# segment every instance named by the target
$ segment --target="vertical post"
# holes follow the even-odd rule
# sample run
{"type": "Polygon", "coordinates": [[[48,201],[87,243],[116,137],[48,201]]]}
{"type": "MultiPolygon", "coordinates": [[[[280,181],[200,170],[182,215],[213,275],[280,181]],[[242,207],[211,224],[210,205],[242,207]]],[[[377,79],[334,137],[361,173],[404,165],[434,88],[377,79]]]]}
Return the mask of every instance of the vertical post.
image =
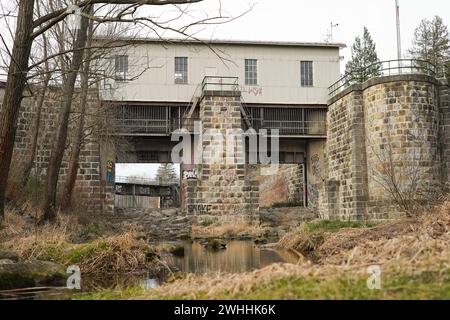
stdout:
{"type": "Polygon", "coordinates": [[[166,133],[170,133],[170,123],[169,108],[170,107],[166,106],[166,133]]]}
{"type": "Polygon", "coordinates": [[[401,42],[400,22],[400,7],[399,0],[396,0],[396,20],[397,38],[397,50],[398,52],[399,68],[401,74],[401,64],[400,60],[402,59],[401,42]]]}
{"type": "Polygon", "coordinates": [[[308,188],[307,183],[306,163],[306,157],[304,160],[304,163],[302,163],[303,184],[303,206],[306,208],[308,206],[307,201],[308,201],[307,196],[307,192],[308,188]]]}

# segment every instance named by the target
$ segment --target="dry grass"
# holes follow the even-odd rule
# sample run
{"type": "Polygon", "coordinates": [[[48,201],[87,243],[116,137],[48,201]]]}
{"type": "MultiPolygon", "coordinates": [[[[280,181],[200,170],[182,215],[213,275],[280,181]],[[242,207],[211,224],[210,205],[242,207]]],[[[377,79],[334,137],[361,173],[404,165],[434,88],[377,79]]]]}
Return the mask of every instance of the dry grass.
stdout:
{"type": "Polygon", "coordinates": [[[257,223],[253,223],[246,220],[237,220],[235,221],[229,221],[217,223],[208,226],[194,225],[192,227],[192,232],[191,234],[193,238],[227,238],[242,237],[257,238],[262,236],[267,233],[268,227],[257,223]]]}
{"type": "Polygon", "coordinates": [[[135,236],[132,231],[118,236],[101,239],[85,245],[78,245],[66,256],[69,263],[77,263],[83,272],[89,274],[100,274],[119,273],[139,271],[143,270],[156,260],[157,256],[150,246],[146,244],[143,240],[136,240],[135,236]]]}
{"type": "Polygon", "coordinates": [[[78,223],[76,217],[59,215],[55,224],[49,224],[38,226],[32,223],[24,216],[8,210],[6,214],[5,227],[2,231],[3,247],[16,253],[24,260],[40,260],[51,261],[67,265],[75,264],[79,266],[84,274],[113,273],[123,273],[141,270],[158,262],[156,251],[143,240],[138,240],[134,229],[115,236],[105,237],[83,244],[75,244],[71,240],[81,227],[78,223]]]}
{"type": "MultiPolygon", "coordinates": [[[[158,297],[170,296],[175,297],[179,296],[188,299],[198,299],[200,296],[208,298],[215,298],[219,293],[226,292],[232,294],[240,293],[244,294],[250,292],[255,284],[262,284],[293,276],[304,274],[303,269],[295,265],[289,264],[274,264],[265,268],[251,272],[239,274],[224,274],[218,273],[214,275],[197,276],[189,273],[186,278],[152,289],[151,295],[158,297]]],[[[137,299],[143,298],[142,296],[138,296],[137,299]]]]}
{"type": "Polygon", "coordinates": [[[323,235],[315,233],[310,233],[306,224],[302,224],[297,228],[293,231],[287,234],[282,238],[281,238],[277,244],[277,248],[284,249],[295,251],[298,255],[300,253],[304,256],[316,260],[317,258],[315,252],[320,245],[323,241],[323,235]]]}

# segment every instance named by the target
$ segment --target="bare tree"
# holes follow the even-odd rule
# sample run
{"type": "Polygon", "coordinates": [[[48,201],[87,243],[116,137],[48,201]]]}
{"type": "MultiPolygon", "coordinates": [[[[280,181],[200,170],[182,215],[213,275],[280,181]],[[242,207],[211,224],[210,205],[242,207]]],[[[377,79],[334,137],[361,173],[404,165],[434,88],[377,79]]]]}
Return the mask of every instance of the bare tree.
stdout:
{"type": "Polygon", "coordinates": [[[0,170],[2,177],[0,180],[0,220],[4,219],[5,192],[6,193],[7,182],[14,145],[17,126],[18,113],[23,97],[22,93],[25,87],[29,61],[33,38],[32,34],[34,26],[33,24],[34,0],[21,0],[19,4],[16,30],[14,39],[14,43],[11,56],[2,110],[0,114],[0,170]]]}
{"type": "MultiPolygon", "coordinates": [[[[44,62],[42,70],[38,70],[41,76],[42,82],[42,86],[40,86],[40,90],[38,98],[36,102],[36,112],[31,139],[31,146],[29,151],[28,156],[25,162],[21,184],[22,186],[26,186],[28,181],[34,164],[37,148],[40,131],[40,125],[41,121],[42,111],[48,88],[52,75],[50,67],[50,63],[48,59],[49,45],[48,39],[45,33],[42,36],[42,49],[44,62]]],[[[40,16],[41,15],[39,1],[36,4],[37,15],[40,16]]]]}
{"type": "MultiPolygon", "coordinates": [[[[83,30],[89,19],[101,23],[128,23],[133,24],[140,28],[147,28],[162,38],[162,32],[174,32],[187,38],[199,40],[193,35],[192,28],[196,26],[203,26],[221,24],[236,18],[223,17],[221,8],[217,17],[206,17],[194,22],[175,28],[171,25],[174,19],[160,20],[147,14],[137,14],[139,8],[147,6],[157,6],[174,5],[179,12],[179,17],[187,15],[187,11],[178,5],[201,2],[203,0],[81,0],[76,3],[77,7],[69,6],[63,2],[61,7],[50,8],[49,12],[33,20],[35,5],[35,0],[18,0],[18,11],[13,50],[10,54],[10,59],[4,103],[0,116],[0,170],[2,177],[0,181],[0,220],[3,216],[7,178],[9,171],[17,127],[18,113],[24,89],[30,79],[27,76],[29,71],[35,69],[48,60],[60,57],[67,53],[71,54],[70,67],[66,71],[63,62],[60,67],[61,76],[66,77],[63,82],[63,92],[68,95],[63,96],[63,101],[60,116],[60,122],[53,145],[46,182],[46,198],[44,202],[44,218],[48,220],[54,219],[55,213],[56,189],[62,156],[67,136],[67,119],[70,112],[73,87],[77,80],[78,74],[84,55],[86,34],[83,30]],[[60,48],[59,52],[52,54],[41,60],[29,65],[31,48],[34,40],[65,22],[67,17],[77,11],[76,7],[82,10],[83,27],[76,34],[74,45],[69,48],[60,48]],[[111,16],[97,16],[89,14],[87,8],[94,6],[106,7],[112,5],[120,5],[124,7],[111,16]]],[[[49,1],[50,5],[54,1],[49,1]]],[[[215,48],[210,48],[215,52],[215,48]]]]}
{"type": "Polygon", "coordinates": [[[85,121],[89,88],[89,77],[92,51],[89,47],[92,45],[93,33],[93,24],[91,20],[89,26],[89,30],[87,44],[88,47],[85,51],[85,59],[81,76],[81,87],[80,110],[79,122],[76,131],[75,139],[73,143],[71,157],[70,155],[68,175],[65,182],[61,206],[61,210],[67,210],[71,204],[73,190],[75,186],[79,164],[79,157],[82,144],[85,127],[85,121]]]}
{"type": "MultiPolygon", "coordinates": [[[[52,146],[49,160],[45,185],[45,197],[43,205],[43,220],[53,221],[56,217],[56,204],[57,186],[60,168],[63,158],[68,132],[69,119],[74,93],[75,85],[83,59],[84,48],[86,47],[89,20],[84,14],[81,19],[80,27],[77,31],[76,39],[74,45],[74,50],[67,79],[64,83],[62,90],[63,97],[58,118],[58,124],[52,146]]],[[[88,5],[83,8],[83,13],[91,15],[92,6],[88,5]]]]}

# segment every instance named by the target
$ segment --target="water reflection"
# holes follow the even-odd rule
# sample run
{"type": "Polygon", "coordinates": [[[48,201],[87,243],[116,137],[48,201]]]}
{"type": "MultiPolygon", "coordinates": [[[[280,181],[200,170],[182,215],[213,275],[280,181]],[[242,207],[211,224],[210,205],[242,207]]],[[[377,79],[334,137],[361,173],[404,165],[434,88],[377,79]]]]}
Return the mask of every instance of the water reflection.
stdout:
{"type": "Polygon", "coordinates": [[[263,249],[257,246],[251,241],[230,241],[225,250],[216,251],[208,250],[201,244],[197,242],[189,243],[184,244],[185,253],[184,257],[169,257],[168,262],[183,272],[200,274],[221,272],[234,273],[240,273],[264,267],[273,263],[285,262],[290,263],[295,263],[299,260],[295,255],[289,252],[263,249]]]}
{"type": "Polygon", "coordinates": [[[160,285],[160,281],[159,283],[158,279],[146,279],[140,283],[140,286],[144,289],[153,289],[159,286],[160,285]]]}

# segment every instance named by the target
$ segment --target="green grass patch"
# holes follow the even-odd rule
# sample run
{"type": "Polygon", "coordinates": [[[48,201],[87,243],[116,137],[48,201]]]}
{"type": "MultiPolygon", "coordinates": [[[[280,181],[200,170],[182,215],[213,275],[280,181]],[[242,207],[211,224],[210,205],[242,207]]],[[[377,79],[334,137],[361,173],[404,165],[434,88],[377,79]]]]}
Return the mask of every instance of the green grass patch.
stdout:
{"type": "Polygon", "coordinates": [[[348,228],[364,228],[371,227],[375,224],[369,222],[361,221],[351,221],[329,220],[320,220],[322,221],[317,221],[306,223],[306,227],[307,231],[311,233],[320,232],[336,232],[341,229],[348,228]]]}
{"type": "Polygon", "coordinates": [[[73,300],[124,300],[131,299],[134,297],[141,296],[145,294],[145,289],[138,287],[130,287],[125,289],[119,290],[105,290],[97,292],[91,293],[83,293],[77,294],[72,297],[73,300]]]}
{"type": "Polygon", "coordinates": [[[63,261],[67,264],[76,264],[89,257],[92,257],[101,253],[105,253],[106,251],[110,251],[111,249],[107,241],[103,240],[99,240],[98,242],[79,245],[74,247],[62,257],[63,261]]]}
{"type": "MultiPolygon", "coordinates": [[[[420,299],[445,300],[450,299],[450,270],[440,273],[431,273],[427,272],[414,276],[403,275],[382,277],[382,290],[368,290],[367,285],[367,277],[353,277],[347,274],[340,277],[321,278],[313,277],[306,278],[298,277],[289,277],[263,284],[255,283],[248,292],[231,292],[223,291],[213,296],[208,296],[206,292],[195,292],[196,298],[200,300],[207,299],[239,300],[243,299],[252,300],[286,300],[290,299],[297,300],[315,300],[319,299],[334,300],[388,300],[392,299],[407,300],[420,299]]],[[[156,299],[171,300],[190,299],[191,295],[178,294],[166,295],[159,295],[149,290],[134,287],[118,291],[104,291],[86,295],[73,297],[77,299],[90,299],[94,300],[101,299],[131,299],[135,298],[144,299],[156,299]]]]}

